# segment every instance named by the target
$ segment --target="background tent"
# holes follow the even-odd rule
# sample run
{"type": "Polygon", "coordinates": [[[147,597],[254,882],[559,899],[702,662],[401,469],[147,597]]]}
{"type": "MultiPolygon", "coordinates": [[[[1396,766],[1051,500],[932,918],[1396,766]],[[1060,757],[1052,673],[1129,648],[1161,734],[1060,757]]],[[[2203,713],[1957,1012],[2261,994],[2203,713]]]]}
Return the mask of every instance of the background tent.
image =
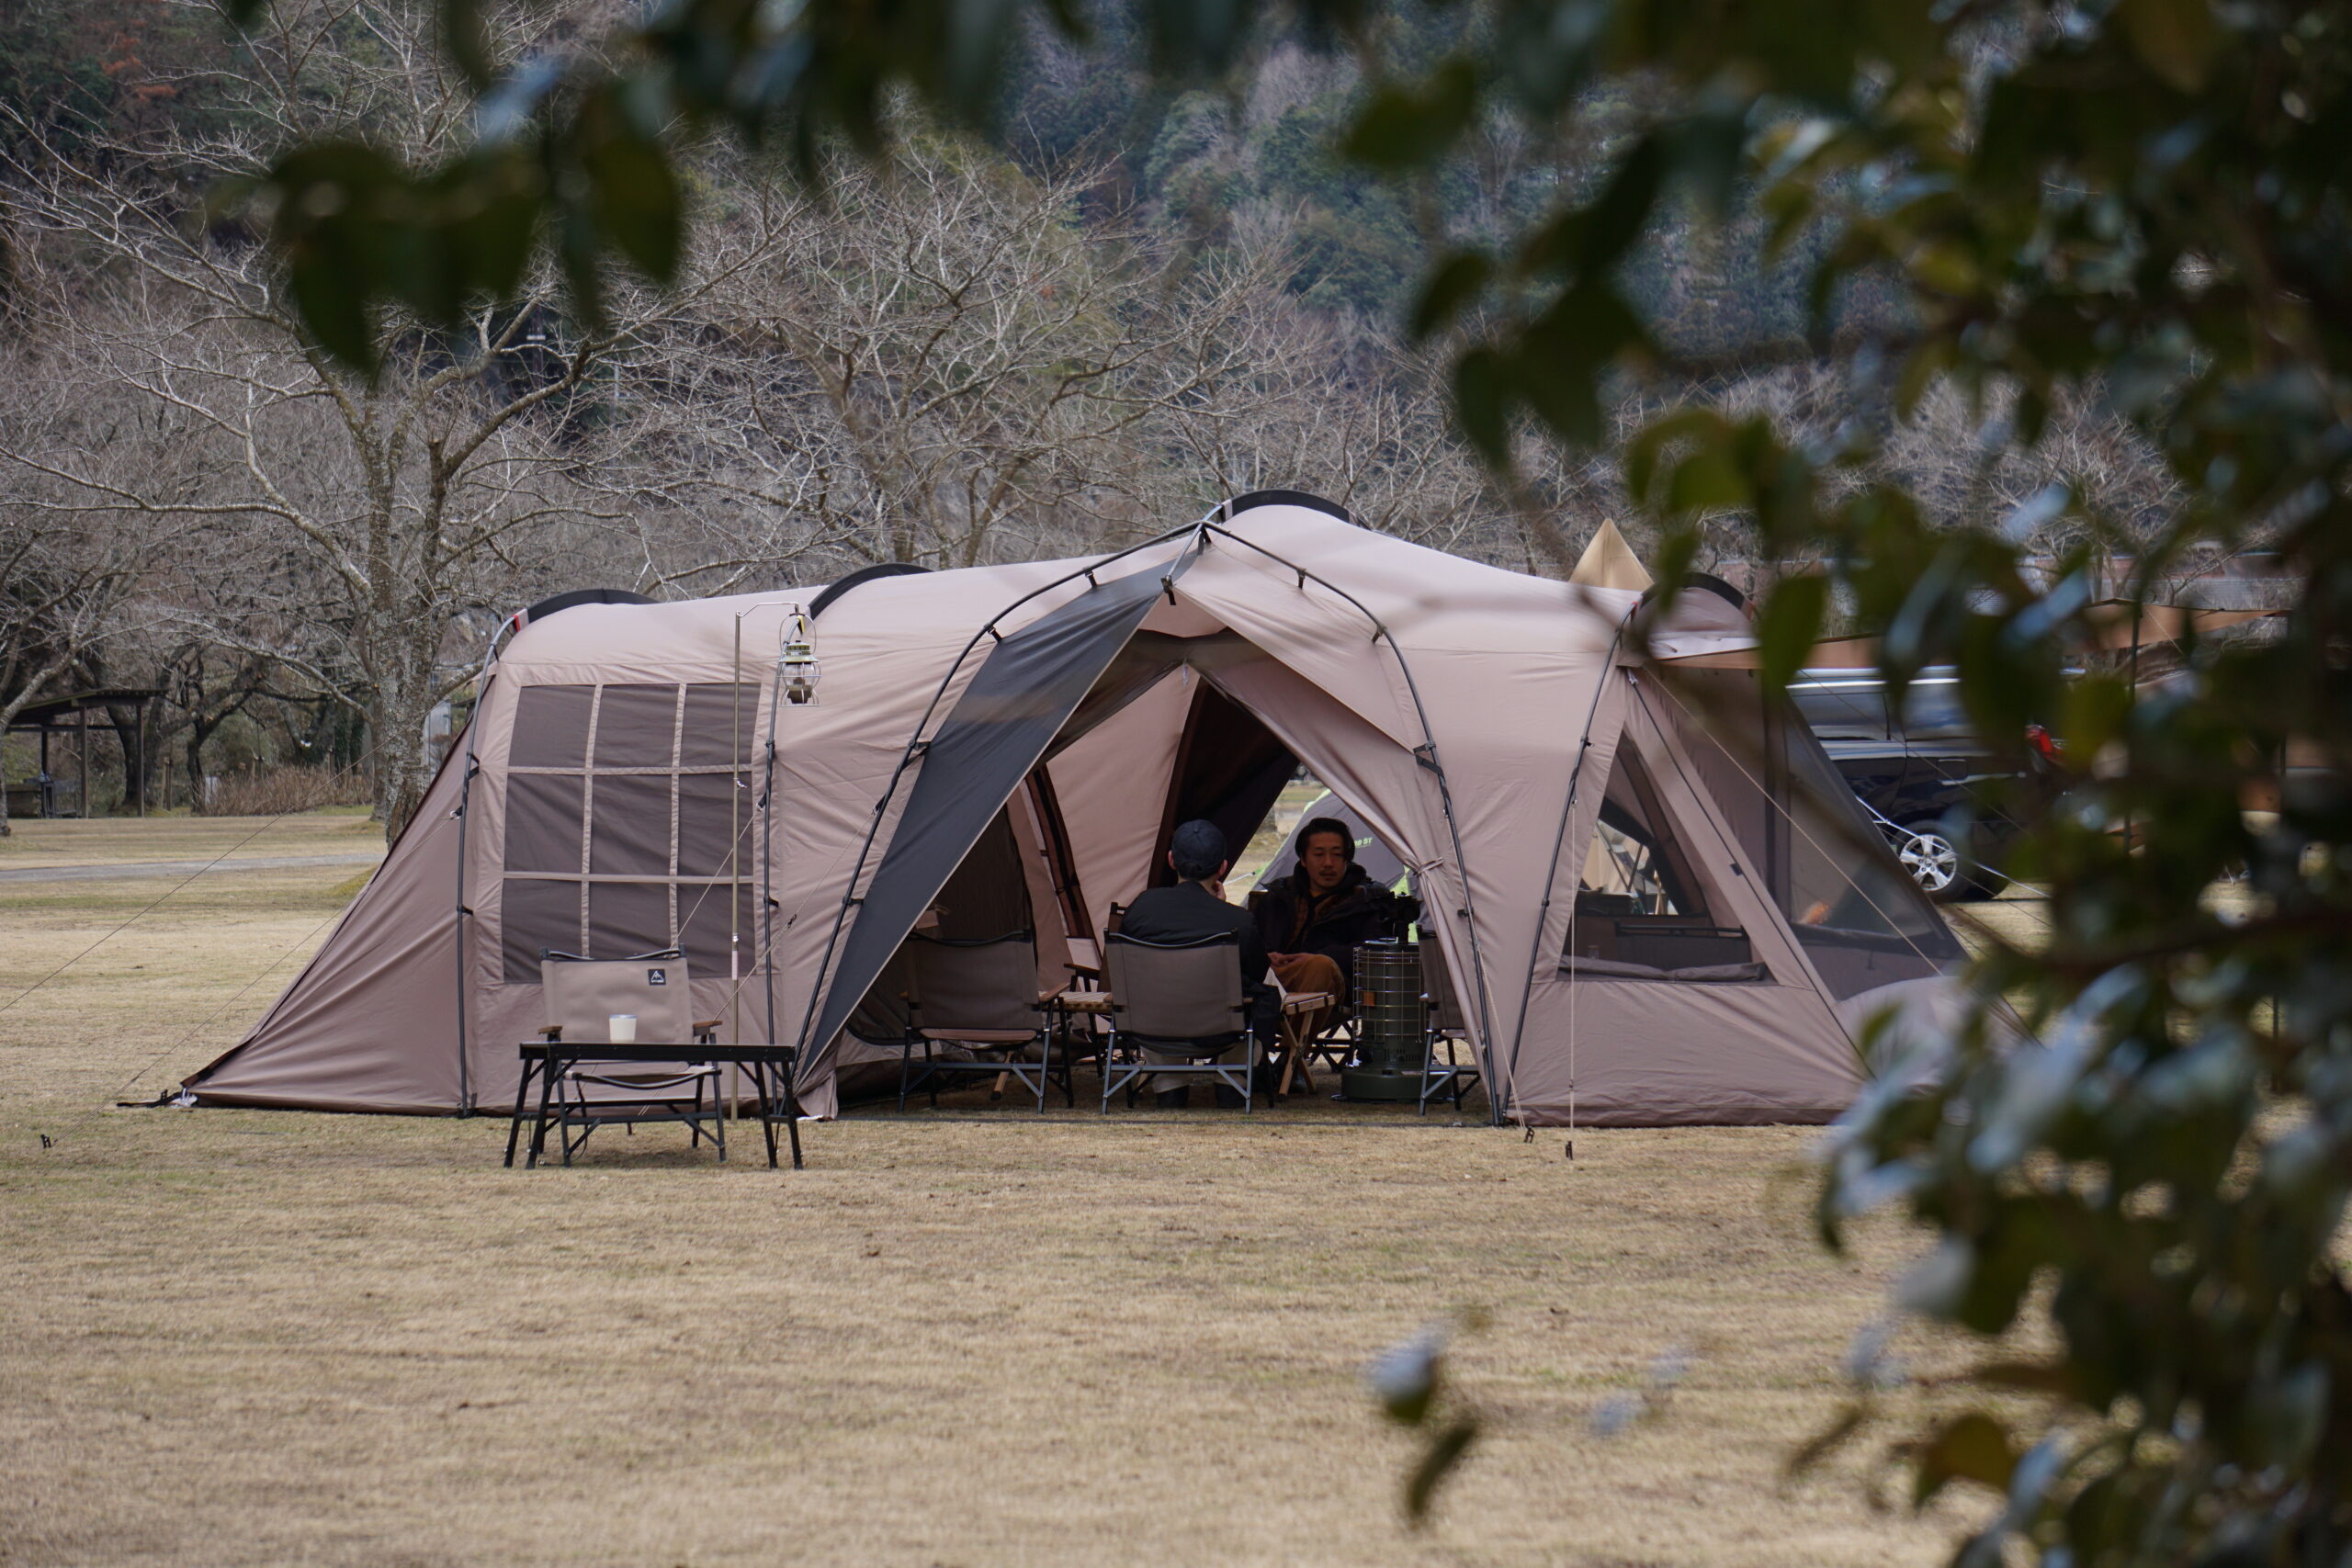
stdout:
{"type": "MultiPolygon", "coordinates": [[[[833,599],[816,626],[825,678],[815,706],[779,704],[767,664],[791,594],[651,605],[584,604],[523,627],[501,654],[460,757],[326,947],[243,1044],[189,1083],[199,1100],[412,1111],[503,1108],[514,1091],[514,1043],[537,1023],[540,948],[608,955],[682,944],[704,1010],[734,1035],[804,1042],[803,1092],[820,1107],[887,994],[899,945],[919,920],[989,935],[1015,919],[1039,933],[1041,985],[1089,948],[1108,908],[1150,884],[1170,827],[1193,815],[1254,828],[1292,771],[1304,764],[1416,879],[1505,1116],[1533,1122],[1821,1120],[1844,1106],[1860,1081],[1859,1021],[1880,1005],[1931,1006],[1959,953],[1932,908],[1845,866],[1838,801],[1799,802],[1818,751],[1736,671],[1706,677],[1748,686],[1678,694],[1632,666],[1618,633],[1641,596],[1491,569],[1357,528],[1328,503],[1276,493],[1231,502],[1201,524],[1113,557],[882,578],[833,599]],[[1736,732],[1713,739],[1695,705],[1724,708],[1736,732]],[[1611,846],[1600,886],[1587,886],[1600,840],[1611,846]]],[[[1688,593],[1663,638],[1680,652],[1747,637],[1737,606],[1688,593]]]]}

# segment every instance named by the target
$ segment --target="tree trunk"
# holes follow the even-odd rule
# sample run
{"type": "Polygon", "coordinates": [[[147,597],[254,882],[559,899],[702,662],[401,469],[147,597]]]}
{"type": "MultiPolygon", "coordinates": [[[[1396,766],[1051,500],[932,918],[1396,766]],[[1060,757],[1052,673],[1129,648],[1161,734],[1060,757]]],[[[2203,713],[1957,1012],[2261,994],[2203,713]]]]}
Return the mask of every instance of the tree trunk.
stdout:
{"type": "Polygon", "coordinates": [[[436,697],[432,645],[417,646],[413,639],[403,638],[392,668],[379,686],[368,715],[375,761],[375,792],[378,813],[384,824],[388,842],[396,839],[414,814],[429,784],[430,759],[424,733],[426,721],[436,697]]]}
{"type": "Polygon", "coordinates": [[[142,798],[152,803],[148,784],[160,715],[150,711],[160,707],[159,702],[134,705],[108,705],[107,712],[123,760],[123,794],[120,809],[135,813],[142,798]]]}
{"type": "Polygon", "coordinates": [[[187,775],[191,816],[205,816],[208,804],[204,797],[202,750],[213,726],[205,722],[200,714],[192,714],[186,743],[187,775]]]}

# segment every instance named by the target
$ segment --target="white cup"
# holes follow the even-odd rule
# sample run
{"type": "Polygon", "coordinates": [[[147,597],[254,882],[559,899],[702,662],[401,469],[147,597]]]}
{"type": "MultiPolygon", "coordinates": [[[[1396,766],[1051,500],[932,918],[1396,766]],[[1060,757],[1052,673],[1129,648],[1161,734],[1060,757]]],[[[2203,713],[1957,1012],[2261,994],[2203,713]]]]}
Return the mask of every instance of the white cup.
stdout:
{"type": "Polygon", "coordinates": [[[619,1013],[608,1015],[608,1040],[614,1043],[634,1043],[637,1037],[637,1015],[619,1013]]]}

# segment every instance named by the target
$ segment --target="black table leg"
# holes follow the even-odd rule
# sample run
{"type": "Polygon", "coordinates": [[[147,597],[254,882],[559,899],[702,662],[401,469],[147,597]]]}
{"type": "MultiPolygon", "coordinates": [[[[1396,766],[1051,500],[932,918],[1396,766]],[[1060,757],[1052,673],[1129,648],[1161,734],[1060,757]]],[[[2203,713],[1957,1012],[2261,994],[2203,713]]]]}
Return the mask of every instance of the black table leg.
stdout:
{"type": "Polygon", "coordinates": [[[801,1109],[797,1097],[797,1052],[777,1064],[783,1085],[784,1115],[787,1131],[793,1169],[804,1168],[801,1141],[798,1130],[801,1109]]]}
{"type": "MultiPolygon", "coordinates": [[[[532,1139],[526,1162],[526,1168],[534,1168],[544,1152],[545,1134],[548,1125],[551,1090],[558,1075],[559,1061],[551,1053],[542,1060],[540,1071],[540,1099],[532,1139]]],[[[566,1157],[569,1164],[570,1145],[566,1139],[566,1157]]]]}
{"type": "Polygon", "coordinates": [[[774,1096],[770,1077],[772,1064],[763,1061],[752,1064],[753,1079],[770,1168],[777,1168],[778,1154],[775,1134],[774,1096]]]}
{"type": "Polygon", "coordinates": [[[516,1092],[503,1165],[510,1168],[514,1166],[522,1122],[525,1117],[532,1080],[540,1065],[526,1059],[522,1063],[522,1075],[516,1092]]]}

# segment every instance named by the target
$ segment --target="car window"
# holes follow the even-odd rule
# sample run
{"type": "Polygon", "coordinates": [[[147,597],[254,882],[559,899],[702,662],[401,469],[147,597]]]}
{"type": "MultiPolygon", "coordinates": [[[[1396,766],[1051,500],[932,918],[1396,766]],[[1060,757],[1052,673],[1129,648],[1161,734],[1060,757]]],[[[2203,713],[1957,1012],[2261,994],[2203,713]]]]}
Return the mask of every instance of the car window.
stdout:
{"type": "Polygon", "coordinates": [[[1790,694],[1814,733],[1824,739],[1883,739],[1888,733],[1882,682],[1874,675],[1860,671],[1826,671],[1805,672],[1791,684],[1790,694]]]}

